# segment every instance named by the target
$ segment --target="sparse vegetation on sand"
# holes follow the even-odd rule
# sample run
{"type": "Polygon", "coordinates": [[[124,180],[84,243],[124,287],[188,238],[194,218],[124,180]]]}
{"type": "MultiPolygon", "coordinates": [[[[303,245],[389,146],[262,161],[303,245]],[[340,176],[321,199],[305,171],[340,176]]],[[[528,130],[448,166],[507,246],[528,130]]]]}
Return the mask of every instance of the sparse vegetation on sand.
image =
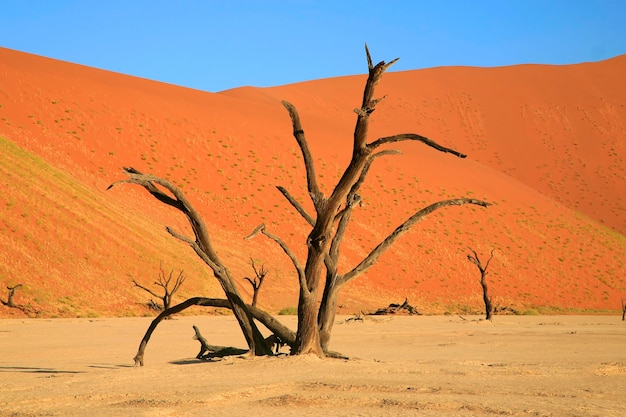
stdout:
{"type": "MultiPolygon", "coordinates": [[[[295,249],[306,239],[307,226],[273,187],[278,177],[300,203],[311,209],[301,173],[303,163],[280,98],[298,104],[316,162],[324,170],[319,187],[325,192],[336,184],[350,150],[344,142],[353,130],[351,112],[365,80],[360,76],[321,80],[269,88],[243,88],[215,94],[189,90],[0,48],[3,95],[0,110],[0,136],[12,145],[0,151],[0,180],[4,186],[0,206],[0,288],[23,282],[14,302],[35,307],[38,317],[113,316],[154,315],[145,305],[145,295],[128,285],[128,273],[139,279],[158,276],[160,260],[184,270],[189,277],[175,302],[195,294],[219,295],[219,291],[191,250],[185,250],[162,230],[172,216],[141,195],[102,193],[121,167],[132,162],[140,171],[162,175],[181,186],[204,217],[217,247],[236,278],[249,275],[248,258],[263,259],[273,274],[264,285],[261,307],[273,312],[297,303],[298,291],[291,264],[280,249],[258,239],[250,243],[241,239],[262,221],[272,230],[285,231],[284,240],[295,249]]],[[[483,303],[476,287],[476,268],[465,259],[468,245],[480,253],[498,250],[488,279],[496,304],[520,311],[534,307],[550,312],[620,314],[620,301],[626,293],[624,279],[626,252],[624,202],[625,168],[619,130],[626,116],[624,82],[617,76],[626,70],[626,58],[569,66],[528,66],[497,68],[445,68],[387,73],[379,93],[387,96],[373,115],[372,138],[394,131],[416,131],[467,152],[472,160],[462,161],[412,146],[400,146],[404,156],[382,159],[372,166],[371,180],[362,186],[363,205],[354,216],[342,255],[347,266],[354,265],[397,225],[388,219],[403,219],[434,200],[460,195],[494,202],[488,210],[468,208],[430,215],[416,230],[400,239],[363,278],[350,283],[350,296],[339,295],[338,312],[345,314],[374,309],[408,297],[424,314],[479,312],[483,303]]],[[[0,317],[24,317],[26,313],[0,305],[0,317]]],[[[241,292],[246,301],[251,300],[252,290],[248,286],[241,292]]],[[[184,230],[184,218],[171,224],[184,230]]]]}

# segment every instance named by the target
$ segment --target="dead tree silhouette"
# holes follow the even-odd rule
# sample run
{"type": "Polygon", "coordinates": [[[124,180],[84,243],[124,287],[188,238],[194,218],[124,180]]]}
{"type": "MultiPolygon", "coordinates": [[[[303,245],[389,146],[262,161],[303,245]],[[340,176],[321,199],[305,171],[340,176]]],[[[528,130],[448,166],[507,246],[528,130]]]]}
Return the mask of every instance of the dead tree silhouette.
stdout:
{"type": "Polygon", "coordinates": [[[22,309],[21,307],[16,305],[13,301],[14,294],[17,289],[23,286],[23,284],[16,284],[18,285],[11,286],[7,286],[8,293],[7,300],[6,302],[1,300],[2,304],[8,307],[22,309]]]}
{"type": "Polygon", "coordinates": [[[286,101],[282,102],[290,117],[294,136],[303,157],[306,180],[306,193],[311,200],[314,214],[310,213],[291,193],[281,186],[276,187],[310,227],[306,242],[306,260],[304,264],[280,237],[274,234],[262,223],[247,238],[262,234],[278,244],[295,268],[299,290],[297,330],[295,334],[276,321],[268,321],[261,310],[243,302],[232,277],[213,247],[204,221],[180,189],[170,181],[150,174],[144,174],[133,168],[123,169],[128,179],[113,183],[109,188],[121,183],[139,184],[160,202],[178,209],[186,216],[193,231],[193,237],[185,236],[168,227],[168,233],[188,244],[211,269],[224,290],[227,300],[219,300],[196,297],[164,311],[153,322],[143,338],[135,362],[143,365],[143,351],[155,327],[164,316],[180,311],[192,305],[219,305],[233,310],[252,354],[271,354],[271,350],[261,335],[253,319],[259,320],[284,342],[290,346],[292,354],[313,354],[323,357],[329,354],[328,346],[335,317],[339,292],[346,284],[366,273],[396,241],[426,216],[442,208],[450,206],[475,205],[487,208],[491,203],[471,198],[454,198],[435,202],[418,210],[398,226],[357,264],[347,271],[339,272],[341,247],[354,209],[361,206],[360,190],[373,163],[381,157],[400,154],[397,150],[383,148],[389,145],[408,141],[421,143],[435,150],[462,158],[466,155],[437,143],[429,138],[413,133],[401,133],[370,140],[368,136],[370,116],[384,97],[374,98],[375,88],[388,68],[397,61],[373,63],[367,44],[365,48],[368,72],[360,107],[355,109],[356,121],[352,142],[351,158],[335,187],[327,194],[321,190],[315,166],[315,160],[309,148],[298,112],[294,105],[286,101]]]}
{"type": "Polygon", "coordinates": [[[153,283],[153,284],[162,289],[162,294],[159,294],[153,290],[147,287],[142,285],[132,278],[131,279],[135,286],[147,292],[153,296],[159,298],[162,302],[162,310],[167,310],[171,305],[172,298],[176,292],[180,289],[186,278],[184,275],[184,271],[181,270],[175,280],[172,283],[173,275],[173,271],[172,269],[167,277],[161,264],[158,280],[153,283]],[[170,283],[173,286],[170,288],[170,283]]]}
{"type": "Polygon", "coordinates": [[[471,248],[469,248],[472,253],[467,255],[468,260],[477,266],[479,270],[481,275],[480,282],[482,289],[483,295],[483,299],[485,306],[486,316],[486,320],[491,320],[493,311],[493,307],[491,298],[488,293],[488,286],[486,280],[487,270],[491,261],[493,257],[494,249],[491,250],[491,253],[489,258],[484,266],[481,262],[476,251],[471,248]]]}
{"type": "Polygon", "coordinates": [[[245,277],[244,279],[248,281],[251,285],[253,289],[252,307],[257,305],[258,297],[259,292],[265,278],[269,271],[265,267],[264,265],[257,269],[255,261],[253,258],[250,258],[250,263],[253,270],[255,274],[254,278],[245,277]]]}

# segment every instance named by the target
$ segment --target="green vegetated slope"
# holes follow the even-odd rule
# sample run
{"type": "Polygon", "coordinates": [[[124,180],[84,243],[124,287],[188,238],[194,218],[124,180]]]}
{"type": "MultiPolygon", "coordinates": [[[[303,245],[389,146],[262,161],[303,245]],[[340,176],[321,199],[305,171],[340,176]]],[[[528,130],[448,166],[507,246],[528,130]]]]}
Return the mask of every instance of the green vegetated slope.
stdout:
{"type": "MultiPolygon", "coordinates": [[[[146,314],[143,304],[151,297],[132,286],[131,277],[148,286],[158,278],[161,262],[165,272],[184,270],[188,279],[180,295],[202,292],[210,294],[214,285],[190,251],[167,235],[160,224],[156,225],[137,212],[127,211],[102,190],[92,189],[0,136],[0,215],[0,288],[23,283],[15,294],[14,303],[27,307],[31,316],[91,316],[129,314],[146,314]]],[[[16,310],[2,308],[2,315],[18,314],[16,310]]]]}

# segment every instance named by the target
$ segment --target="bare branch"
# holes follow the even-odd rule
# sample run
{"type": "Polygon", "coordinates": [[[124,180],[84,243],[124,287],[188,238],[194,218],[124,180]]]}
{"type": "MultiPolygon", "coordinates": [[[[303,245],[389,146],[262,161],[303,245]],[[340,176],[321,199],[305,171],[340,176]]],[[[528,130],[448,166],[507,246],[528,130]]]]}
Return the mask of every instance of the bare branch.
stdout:
{"type": "Polygon", "coordinates": [[[183,275],[183,271],[181,270],[175,282],[174,286],[171,291],[171,294],[174,294],[180,287],[184,282],[186,279],[187,278],[183,275]]]}
{"type": "Polygon", "coordinates": [[[368,48],[367,43],[365,43],[365,47],[367,60],[368,66],[368,70],[372,70],[374,66],[373,67],[373,62],[368,48]]]}
{"type": "Polygon", "coordinates": [[[377,158],[388,155],[398,155],[402,152],[395,150],[384,150],[377,153],[370,155],[365,165],[364,166],[358,179],[351,188],[346,198],[346,206],[338,213],[336,217],[339,221],[335,234],[331,243],[331,247],[329,251],[331,258],[333,258],[335,263],[338,255],[338,251],[351,217],[351,212],[356,205],[361,203],[361,198],[357,193],[361,186],[365,180],[370,168],[372,164],[377,158]]]}
{"type": "Polygon", "coordinates": [[[262,230],[266,227],[264,223],[262,223],[254,229],[248,236],[244,237],[244,240],[248,240],[253,238],[257,235],[262,232],[262,230]]]}
{"type": "Polygon", "coordinates": [[[253,258],[250,258],[250,263],[257,278],[262,281],[267,274],[269,272],[268,271],[263,264],[259,269],[257,269],[256,264],[253,258]]]}
{"type": "Polygon", "coordinates": [[[135,279],[131,278],[132,281],[135,286],[147,292],[153,296],[159,298],[163,297],[162,296],[158,294],[157,294],[150,289],[138,283],[135,279]]]}
{"type": "Polygon", "coordinates": [[[494,255],[495,248],[492,248],[489,259],[488,260],[485,266],[485,272],[488,268],[490,263],[493,258],[493,253],[494,255]]]}
{"type": "MultiPolygon", "coordinates": [[[[130,178],[126,180],[117,181],[108,186],[107,191],[116,185],[125,183],[141,185],[143,187],[151,194],[160,201],[166,204],[176,208],[184,212],[184,208],[180,203],[177,198],[173,198],[160,190],[152,182],[160,178],[150,174],[143,174],[137,170],[131,167],[124,167],[123,170],[130,178]]],[[[171,188],[177,188],[169,182],[163,186],[171,192],[171,188]]]]}
{"type": "Polygon", "coordinates": [[[197,242],[190,239],[185,236],[180,234],[169,227],[166,227],[167,232],[174,237],[180,240],[189,244],[200,258],[213,270],[215,274],[221,275],[224,271],[224,266],[215,262],[202,250],[197,242]]]}
{"type": "Polygon", "coordinates": [[[212,246],[204,221],[179,188],[168,180],[149,174],[143,174],[137,170],[131,167],[129,168],[125,167],[124,171],[130,178],[126,180],[114,182],[107,189],[112,188],[115,184],[126,183],[137,184],[142,186],[156,198],[160,201],[176,208],[185,214],[196,236],[197,243],[201,248],[202,251],[206,253],[215,264],[222,264],[212,246]],[[174,196],[174,199],[157,188],[155,184],[162,186],[174,196]]]}
{"type": "Polygon", "coordinates": [[[253,270],[256,278],[252,279],[248,277],[243,278],[248,281],[251,285],[253,289],[252,305],[256,306],[260,289],[268,272],[268,271],[263,264],[260,269],[257,269],[255,261],[253,258],[250,258],[250,263],[253,270]]]}
{"type": "Polygon", "coordinates": [[[286,243],[279,237],[271,233],[266,230],[266,226],[264,223],[256,227],[251,234],[244,239],[250,239],[261,233],[263,234],[275,242],[281,247],[283,251],[290,259],[297,273],[300,285],[303,289],[307,289],[305,276],[305,272],[301,265],[296,256],[286,243]]]}
{"type": "Polygon", "coordinates": [[[487,271],[490,262],[491,262],[495,248],[491,250],[490,256],[486,264],[483,266],[476,251],[470,247],[467,248],[474,254],[468,254],[467,257],[470,262],[476,265],[481,273],[482,277],[486,276],[488,272],[487,271]]]}
{"type": "Polygon", "coordinates": [[[472,251],[473,255],[469,254],[467,256],[468,260],[479,268],[482,273],[483,271],[482,265],[479,259],[478,255],[476,251],[470,247],[467,248],[471,251],[472,251]]]}
{"type": "Polygon", "coordinates": [[[466,155],[454,150],[450,148],[445,147],[438,144],[432,140],[423,136],[416,134],[408,133],[406,134],[401,134],[380,138],[371,143],[366,146],[371,149],[375,149],[381,145],[391,143],[403,141],[418,141],[423,143],[439,151],[446,153],[450,153],[460,158],[465,158],[466,155]]]}
{"type": "Polygon", "coordinates": [[[457,205],[472,204],[487,207],[492,204],[480,200],[465,198],[443,200],[432,204],[420,210],[399,226],[375,248],[369,253],[367,257],[352,270],[341,277],[338,282],[342,285],[361,275],[369,269],[390,246],[401,236],[411,229],[411,227],[427,215],[443,207],[457,205]]]}
{"type": "Polygon", "coordinates": [[[311,216],[308,213],[304,208],[285,188],[281,186],[277,186],[277,188],[290,203],[302,217],[306,220],[309,225],[314,226],[315,224],[315,219],[311,216]]]}
{"type": "Polygon", "coordinates": [[[293,134],[300,148],[305,163],[307,182],[307,188],[313,202],[314,206],[318,212],[321,208],[324,201],[324,195],[320,190],[317,181],[313,157],[310,152],[300,120],[298,112],[294,105],[286,101],[282,101],[282,103],[289,113],[292,122],[293,130],[293,134]]]}
{"type": "Polygon", "coordinates": [[[374,111],[376,104],[382,99],[375,99],[373,98],[375,88],[385,71],[400,58],[397,58],[388,63],[382,61],[374,66],[367,45],[366,46],[366,52],[368,63],[368,78],[364,90],[361,108],[356,110],[358,116],[354,132],[354,153],[358,150],[364,150],[366,146],[367,133],[369,125],[369,115],[374,111]]]}

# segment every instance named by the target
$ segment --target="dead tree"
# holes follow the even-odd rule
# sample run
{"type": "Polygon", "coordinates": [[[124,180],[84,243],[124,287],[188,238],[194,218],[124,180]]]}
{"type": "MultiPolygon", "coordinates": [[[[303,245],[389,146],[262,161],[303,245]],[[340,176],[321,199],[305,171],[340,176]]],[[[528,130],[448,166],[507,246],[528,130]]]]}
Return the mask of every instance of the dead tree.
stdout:
{"type": "Polygon", "coordinates": [[[626,317],[626,300],[623,299],[621,300],[622,304],[622,321],[625,321],[626,317]]]}
{"type": "Polygon", "coordinates": [[[491,298],[488,294],[488,286],[486,280],[487,270],[491,261],[493,257],[494,249],[492,249],[490,256],[485,265],[483,266],[478,256],[476,251],[471,248],[469,248],[472,253],[467,255],[468,260],[477,266],[479,270],[481,275],[480,282],[482,289],[483,295],[483,299],[485,306],[486,316],[486,320],[491,320],[493,311],[493,307],[491,298]]]}
{"type": "Polygon", "coordinates": [[[253,320],[249,309],[242,299],[229,271],[222,262],[214,248],[204,221],[197,211],[179,188],[170,181],[150,174],[144,174],[131,167],[123,169],[128,179],[115,182],[106,189],[110,189],[116,185],[126,183],[140,185],[160,202],[175,208],[185,215],[194,233],[193,238],[185,236],[166,226],[166,231],[174,237],[188,244],[205,263],[210,267],[223,290],[245,338],[252,355],[258,354],[269,355],[271,351],[253,320]]]}
{"type": "Polygon", "coordinates": [[[23,309],[15,304],[14,305],[13,299],[15,292],[18,288],[23,286],[23,284],[18,284],[14,286],[7,286],[8,293],[6,302],[1,300],[2,304],[8,307],[21,309],[23,309]]]}
{"type": "Polygon", "coordinates": [[[336,312],[338,294],[344,285],[365,273],[395,241],[428,214],[447,206],[471,204],[487,207],[489,203],[477,199],[461,198],[439,201],[419,210],[401,224],[352,269],[341,274],[338,270],[340,248],[354,208],[359,206],[362,198],[359,192],[371,165],[377,158],[401,153],[395,150],[381,149],[388,144],[406,141],[420,142],[436,150],[463,158],[467,156],[439,144],[428,138],[414,133],[403,133],[379,138],[372,141],[368,141],[369,118],[382,99],[373,97],[375,88],[385,72],[397,59],[385,64],[383,60],[374,66],[367,45],[366,52],[369,74],[365,85],[361,107],[356,109],[357,118],[353,137],[352,158],[333,190],[326,196],[319,187],[314,160],[309,148],[298,112],[293,104],[283,101],[292,122],[293,134],[303,156],[307,183],[307,193],[311,199],[315,214],[309,213],[283,186],[277,188],[311,227],[307,240],[307,258],[303,266],[284,242],[261,225],[255,229],[249,237],[262,233],[279,244],[292,262],[296,270],[300,287],[298,309],[298,327],[295,354],[311,353],[321,356],[327,351],[336,312]]]}
{"type": "Polygon", "coordinates": [[[7,300],[6,302],[2,301],[2,303],[6,306],[13,308],[17,308],[18,307],[14,304],[13,299],[16,289],[24,285],[22,284],[17,284],[17,285],[10,287],[12,286],[7,286],[8,293],[7,300]]]}
{"type": "MultiPolygon", "coordinates": [[[[159,323],[171,315],[178,313],[192,306],[199,306],[225,308],[233,309],[230,300],[201,297],[193,297],[162,312],[152,321],[141,341],[136,355],[133,359],[136,366],[143,366],[144,362],[145,350],[153,332],[154,332],[159,323]]],[[[275,335],[279,337],[283,342],[293,348],[295,345],[295,333],[277,320],[270,314],[255,307],[250,305],[245,306],[250,313],[250,317],[255,319],[261,323],[275,335]]],[[[263,345],[266,346],[265,339],[263,345]]]]}
{"type": "Polygon", "coordinates": [[[7,301],[1,300],[0,301],[2,304],[10,308],[14,308],[20,310],[28,315],[34,314],[38,314],[40,312],[30,305],[31,304],[25,305],[20,305],[15,303],[13,299],[15,295],[16,290],[21,287],[23,287],[23,284],[19,284],[12,286],[7,286],[8,293],[7,297],[7,301]]]}
{"type": "Polygon", "coordinates": [[[250,257],[250,263],[252,267],[255,274],[255,278],[253,279],[246,277],[244,278],[252,285],[253,291],[252,306],[257,306],[258,296],[261,287],[266,276],[269,271],[262,265],[258,270],[257,268],[254,259],[250,257]]]}
{"type": "MultiPolygon", "coordinates": [[[[345,284],[364,274],[394,242],[427,215],[443,207],[470,204],[486,207],[491,205],[484,201],[468,198],[460,198],[438,201],[418,210],[395,229],[383,240],[358,264],[346,272],[338,272],[340,249],[353,210],[361,201],[359,190],[372,163],[380,157],[401,153],[383,147],[390,144],[407,141],[420,142],[436,150],[462,158],[466,155],[438,144],[429,138],[414,133],[403,133],[368,141],[369,117],[383,98],[374,98],[374,90],[384,73],[397,59],[387,63],[383,61],[374,65],[366,45],[366,53],[369,71],[360,108],[355,109],[357,117],[353,140],[352,158],[330,195],[324,194],[319,186],[313,157],[309,149],[299,115],[294,105],[283,100],[291,120],[294,137],[301,151],[304,161],[308,194],[313,204],[315,215],[310,214],[284,187],[277,187],[282,194],[311,227],[306,241],[307,249],[306,261],[302,264],[286,244],[262,224],[254,230],[248,238],[260,233],[277,242],[290,259],[296,271],[299,285],[298,318],[297,332],[293,341],[278,332],[278,326],[270,330],[291,346],[292,354],[315,354],[321,357],[331,353],[328,346],[336,312],[338,294],[345,284]]],[[[260,310],[243,302],[227,269],[220,260],[210,243],[209,236],[203,221],[180,190],[169,181],[149,174],[143,174],[132,168],[124,168],[129,179],[112,184],[109,188],[119,183],[129,183],[141,185],[161,202],[178,209],[186,215],[194,232],[195,240],[181,235],[170,228],[166,229],[171,235],[189,244],[203,261],[211,268],[222,287],[245,336],[251,351],[262,348],[264,354],[270,354],[270,350],[253,322],[260,310]]],[[[141,343],[135,362],[143,364],[143,352],[152,332],[163,317],[193,305],[207,305],[202,297],[197,297],[166,310],[154,320],[141,343]]]]}
{"type": "Polygon", "coordinates": [[[173,285],[170,289],[170,284],[172,283],[173,275],[173,271],[172,269],[167,277],[161,264],[158,280],[152,283],[163,290],[163,295],[157,293],[151,289],[140,284],[135,279],[131,279],[135,286],[147,292],[153,296],[161,299],[163,306],[159,310],[165,310],[169,308],[171,304],[172,298],[184,282],[186,278],[184,275],[184,271],[181,270],[176,278],[173,282],[173,285]]]}

